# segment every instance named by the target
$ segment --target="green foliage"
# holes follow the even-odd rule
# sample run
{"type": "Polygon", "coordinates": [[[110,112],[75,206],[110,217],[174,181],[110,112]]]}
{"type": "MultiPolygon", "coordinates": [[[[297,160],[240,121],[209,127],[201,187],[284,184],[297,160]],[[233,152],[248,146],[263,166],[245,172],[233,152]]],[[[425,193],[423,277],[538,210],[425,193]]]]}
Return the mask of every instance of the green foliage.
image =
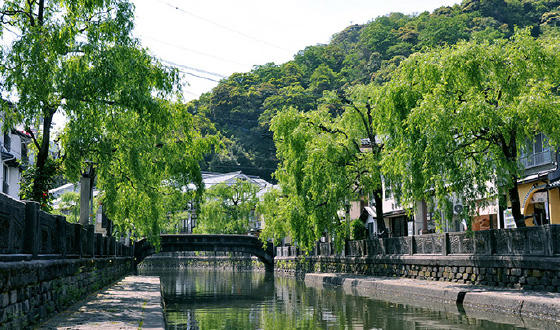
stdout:
{"type": "Polygon", "coordinates": [[[43,168],[29,166],[24,170],[20,184],[20,198],[23,200],[34,200],[38,202],[42,210],[47,212],[52,210],[51,202],[52,200],[52,196],[49,192],[54,186],[55,181],[54,178],[61,173],[61,159],[49,158],[45,160],[45,164],[43,168]],[[43,192],[37,196],[36,191],[37,190],[43,192]]]}
{"type": "Polygon", "coordinates": [[[64,192],[60,197],[61,201],[60,201],[58,209],[51,212],[54,214],[64,215],[67,221],[71,223],[78,223],[80,215],[80,193],[72,191],[64,192]]]}
{"type": "Polygon", "coordinates": [[[215,185],[206,190],[204,196],[204,200],[201,206],[195,233],[216,234],[247,234],[251,220],[254,216],[254,212],[258,199],[256,195],[259,187],[245,180],[238,180],[233,184],[227,184],[223,183],[215,185]]]}
{"type": "Polygon", "coordinates": [[[375,194],[380,198],[381,178],[379,159],[381,147],[375,143],[376,126],[380,120],[370,101],[376,97],[376,93],[362,88],[355,88],[350,99],[340,99],[336,94],[326,93],[321,105],[318,110],[303,112],[290,108],[284,109],[273,118],[271,128],[274,134],[280,166],[275,175],[282,190],[275,190],[266,195],[262,208],[266,224],[261,237],[277,240],[284,235],[291,236],[302,249],[309,250],[313,247],[314,242],[324,235],[334,238],[339,249],[349,234],[344,212],[348,202],[356,199],[361,195],[375,194]],[[361,140],[367,136],[372,142],[372,147],[362,150],[361,140]]]}
{"type": "Polygon", "coordinates": [[[379,17],[364,25],[353,25],[334,35],[330,43],[306,47],[295,55],[293,61],[278,65],[271,63],[255,67],[251,72],[235,74],[221,82],[218,87],[198,100],[198,108],[216,123],[216,127],[226,138],[226,152],[209,155],[202,167],[208,170],[225,172],[239,170],[269,179],[279,160],[275,156],[275,147],[268,131],[273,117],[285,108],[293,107],[305,112],[316,109],[325,91],[347,92],[353,85],[374,83],[380,85],[387,83],[402,61],[414,53],[428,51],[432,48],[455,44],[462,40],[491,41],[512,36],[515,27],[533,27],[532,36],[558,34],[558,9],[560,2],[556,0],[529,0],[525,1],[509,0],[465,0],[462,4],[413,15],[394,13],[379,17]]]}
{"type": "Polygon", "coordinates": [[[133,6],[128,0],[56,1],[4,1],[0,9],[3,18],[0,33],[9,25],[20,35],[9,45],[1,46],[0,91],[13,102],[2,102],[8,127],[20,123],[31,133],[36,152],[35,169],[30,169],[26,177],[25,198],[33,199],[46,205],[44,193],[52,184],[58,163],[50,151],[52,119],[56,112],[66,116],[68,123],[60,137],[64,170],[70,181],[76,181],[85,167],[85,161],[95,164],[98,188],[105,191],[104,205],[108,214],[123,230],[134,229],[137,235],[156,238],[165,215],[163,190],[173,187],[176,194],[181,194],[181,187],[190,182],[200,185],[201,177],[198,163],[217,139],[204,137],[194,126],[195,119],[180,102],[180,84],[178,72],[164,66],[153,58],[146,49],[142,49],[131,34],[133,26],[133,6]]]}
{"type": "Polygon", "coordinates": [[[557,94],[560,44],[558,40],[541,41],[533,39],[526,30],[516,33],[510,40],[498,40],[494,42],[462,42],[426,53],[416,54],[403,62],[392,79],[383,90],[383,97],[378,106],[386,120],[381,127],[387,152],[383,160],[385,175],[401,182],[398,188],[405,201],[430,200],[432,195],[438,200],[439,208],[451,212],[448,197],[454,191],[468,203],[473,213],[476,200],[508,194],[516,220],[521,221],[517,182],[520,172],[518,151],[540,131],[549,137],[552,145],[560,145],[559,125],[560,113],[556,105],[559,100],[557,94]]]}
{"type": "Polygon", "coordinates": [[[366,229],[364,224],[360,219],[356,219],[352,221],[350,225],[351,237],[354,240],[362,240],[366,238],[366,229]]]}

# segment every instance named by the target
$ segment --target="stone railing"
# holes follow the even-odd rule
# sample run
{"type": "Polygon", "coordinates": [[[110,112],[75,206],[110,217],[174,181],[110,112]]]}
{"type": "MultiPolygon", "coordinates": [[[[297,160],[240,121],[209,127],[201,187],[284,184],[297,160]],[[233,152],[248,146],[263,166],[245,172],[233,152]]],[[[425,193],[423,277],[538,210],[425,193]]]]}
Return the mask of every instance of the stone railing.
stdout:
{"type": "Polygon", "coordinates": [[[94,225],[82,225],[74,223],[68,223],[64,216],[57,216],[41,211],[38,203],[29,201],[23,202],[15,200],[4,194],[0,194],[0,261],[11,261],[45,259],[92,257],[134,257],[134,248],[117,241],[115,237],[109,237],[95,232],[94,225]]]}
{"type": "MultiPolygon", "coordinates": [[[[471,232],[459,232],[402,237],[368,240],[348,241],[342,253],[337,253],[332,243],[317,243],[310,255],[315,256],[359,256],[363,257],[379,255],[469,255],[492,256],[560,256],[560,225],[544,225],[544,226],[509,229],[490,230],[471,232]]],[[[276,257],[289,257],[301,255],[301,251],[296,247],[292,246],[276,247],[276,257]]]]}
{"type": "MultiPolygon", "coordinates": [[[[560,256],[560,225],[546,225],[542,226],[513,229],[503,229],[472,232],[461,232],[390,238],[373,240],[349,241],[346,246],[345,255],[350,256],[394,255],[470,255],[503,256],[521,255],[526,256],[560,256]]],[[[323,247],[321,242],[318,255],[334,255],[334,251],[331,246],[328,254],[322,253],[329,250],[323,247]]]]}

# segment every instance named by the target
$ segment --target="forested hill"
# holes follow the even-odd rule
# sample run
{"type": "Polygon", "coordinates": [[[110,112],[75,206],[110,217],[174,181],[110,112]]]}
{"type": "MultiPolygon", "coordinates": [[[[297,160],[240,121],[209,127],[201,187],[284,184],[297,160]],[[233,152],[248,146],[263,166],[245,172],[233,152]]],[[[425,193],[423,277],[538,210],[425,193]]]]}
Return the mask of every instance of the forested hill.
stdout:
{"type": "Polygon", "coordinates": [[[333,90],[341,92],[351,85],[373,83],[382,84],[390,79],[391,73],[403,59],[414,53],[442,45],[473,39],[491,40],[510,37],[516,27],[532,27],[533,36],[558,34],[560,23],[560,0],[466,0],[452,7],[442,7],[431,13],[427,12],[416,15],[393,13],[374,19],[366,25],[353,25],[333,36],[329,44],[310,46],[297,53],[292,61],[280,65],[270,64],[255,67],[251,72],[237,73],[222,81],[212,91],[189,103],[189,111],[205,115],[225,137],[226,152],[208,155],[202,169],[221,172],[242,170],[246,174],[258,175],[269,180],[276,167],[277,161],[269,124],[272,117],[284,107],[292,106],[304,111],[316,108],[325,90],[333,90]]]}

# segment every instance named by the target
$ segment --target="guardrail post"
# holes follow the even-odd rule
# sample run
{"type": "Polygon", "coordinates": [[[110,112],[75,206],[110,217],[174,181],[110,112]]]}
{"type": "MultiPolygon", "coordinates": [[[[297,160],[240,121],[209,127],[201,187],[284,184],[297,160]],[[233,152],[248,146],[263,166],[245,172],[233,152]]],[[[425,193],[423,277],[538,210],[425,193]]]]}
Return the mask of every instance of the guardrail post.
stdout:
{"type": "Polygon", "coordinates": [[[39,223],[38,214],[40,207],[39,203],[32,201],[26,201],[25,208],[25,229],[24,236],[25,238],[23,247],[24,253],[31,254],[33,258],[37,258],[39,247],[39,243],[38,239],[40,235],[39,230],[39,223]]]}
{"type": "Polygon", "coordinates": [[[64,259],[66,257],[67,251],[67,237],[66,218],[63,216],[58,215],[55,219],[56,223],[56,230],[55,232],[57,236],[57,239],[56,239],[58,251],[64,259]]]}
{"type": "Polygon", "coordinates": [[[95,257],[95,241],[96,239],[94,229],[95,231],[94,225],[84,225],[84,226],[86,230],[86,251],[85,253],[93,258],[95,257]]]}
{"type": "Polygon", "coordinates": [[[449,233],[445,232],[442,238],[442,254],[443,256],[447,256],[449,252],[448,251],[449,233]]]}
{"type": "Polygon", "coordinates": [[[541,231],[540,236],[542,237],[544,248],[544,252],[545,256],[552,256],[554,253],[553,241],[552,236],[550,225],[544,225],[542,226],[541,227],[541,231]]]}

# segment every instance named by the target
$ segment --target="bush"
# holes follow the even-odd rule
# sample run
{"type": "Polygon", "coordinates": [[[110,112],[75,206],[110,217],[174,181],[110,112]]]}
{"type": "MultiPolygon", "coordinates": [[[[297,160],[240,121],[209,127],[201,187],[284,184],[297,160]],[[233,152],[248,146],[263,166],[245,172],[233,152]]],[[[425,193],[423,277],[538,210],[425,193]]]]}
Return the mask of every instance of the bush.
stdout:
{"type": "Polygon", "coordinates": [[[366,229],[364,224],[360,219],[356,219],[351,222],[351,231],[352,239],[355,240],[361,240],[366,238],[366,229]]]}

